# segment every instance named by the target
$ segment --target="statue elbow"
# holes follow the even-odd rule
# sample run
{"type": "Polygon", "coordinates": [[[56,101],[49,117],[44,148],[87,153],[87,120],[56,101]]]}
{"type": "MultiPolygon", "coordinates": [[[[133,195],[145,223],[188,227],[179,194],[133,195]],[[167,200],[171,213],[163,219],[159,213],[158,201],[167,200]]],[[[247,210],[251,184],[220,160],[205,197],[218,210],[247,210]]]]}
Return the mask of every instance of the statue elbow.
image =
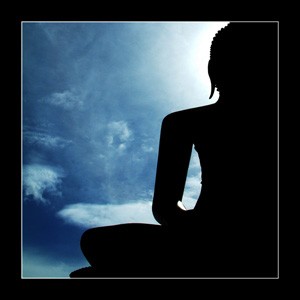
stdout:
{"type": "Polygon", "coordinates": [[[155,204],[155,201],[153,201],[152,208],[152,213],[155,219],[159,224],[164,225],[163,216],[161,210],[158,205],[155,204]]]}

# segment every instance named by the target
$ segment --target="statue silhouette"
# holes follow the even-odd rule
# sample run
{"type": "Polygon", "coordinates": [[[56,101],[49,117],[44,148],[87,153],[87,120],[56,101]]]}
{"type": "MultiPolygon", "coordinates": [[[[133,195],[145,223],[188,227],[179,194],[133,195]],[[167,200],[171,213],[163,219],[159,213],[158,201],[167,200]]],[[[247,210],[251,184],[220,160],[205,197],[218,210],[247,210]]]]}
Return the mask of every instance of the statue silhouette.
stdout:
{"type": "Polygon", "coordinates": [[[213,39],[208,70],[211,81],[211,98],[217,88],[220,94],[219,100],[214,104],[172,113],[165,117],[162,124],[153,205],[153,216],[162,225],[142,224],[124,224],[88,229],[81,238],[81,248],[91,267],[71,272],[70,277],[254,277],[272,277],[277,275],[277,130],[277,23],[272,22],[260,23],[237,23],[233,22],[219,31],[213,39]],[[181,204],[192,147],[198,152],[202,171],[202,188],[200,196],[194,209],[184,210],[181,204]]]}

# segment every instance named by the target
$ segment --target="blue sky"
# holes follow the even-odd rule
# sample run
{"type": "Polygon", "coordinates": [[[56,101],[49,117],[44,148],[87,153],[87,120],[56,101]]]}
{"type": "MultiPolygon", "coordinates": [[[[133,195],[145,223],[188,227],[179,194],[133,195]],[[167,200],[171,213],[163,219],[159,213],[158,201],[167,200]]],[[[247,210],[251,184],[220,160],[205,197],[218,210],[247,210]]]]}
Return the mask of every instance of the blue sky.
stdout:
{"type": "MultiPolygon", "coordinates": [[[[22,136],[23,153],[22,186],[22,276],[43,278],[67,277],[71,271],[88,265],[79,248],[80,237],[84,230],[91,227],[130,222],[156,223],[150,211],[155,177],[160,128],[163,117],[174,111],[205,105],[217,101],[217,94],[209,101],[210,85],[207,70],[210,44],[215,33],[227,23],[209,22],[49,22],[24,22],[22,26],[22,136]]],[[[201,190],[200,182],[201,170],[197,156],[193,152],[183,201],[188,208],[192,208],[201,190]]]]}

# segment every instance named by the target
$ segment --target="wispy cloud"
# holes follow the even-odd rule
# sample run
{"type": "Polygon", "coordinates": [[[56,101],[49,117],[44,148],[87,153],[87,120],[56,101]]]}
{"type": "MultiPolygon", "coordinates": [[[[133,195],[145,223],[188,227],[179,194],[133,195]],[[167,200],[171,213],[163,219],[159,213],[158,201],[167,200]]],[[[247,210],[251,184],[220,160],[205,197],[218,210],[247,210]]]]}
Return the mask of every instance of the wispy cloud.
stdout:
{"type": "Polygon", "coordinates": [[[192,154],[189,167],[188,174],[186,181],[184,193],[182,201],[187,209],[193,209],[197,201],[200,194],[202,185],[201,184],[201,169],[198,156],[196,152],[194,151],[193,150],[192,154]]]}
{"type": "Polygon", "coordinates": [[[65,90],[67,91],[61,92],[57,92],[53,93],[49,96],[41,100],[41,102],[44,102],[54,106],[60,107],[66,110],[80,109],[82,108],[84,103],[79,95],[73,91],[65,90]]]}
{"type": "Polygon", "coordinates": [[[201,186],[199,176],[188,176],[186,182],[185,191],[183,196],[183,200],[182,200],[184,204],[187,209],[193,209],[200,194],[201,190],[201,186]]]}
{"type": "Polygon", "coordinates": [[[146,140],[145,143],[144,142],[141,146],[142,151],[147,152],[145,153],[150,153],[155,151],[154,147],[151,145],[153,145],[153,141],[150,142],[146,140]]]}
{"type": "Polygon", "coordinates": [[[132,132],[129,128],[127,123],[124,121],[113,121],[108,124],[107,127],[108,128],[107,141],[109,147],[112,147],[120,151],[122,151],[126,149],[126,143],[133,140],[132,132]]]}
{"type": "Polygon", "coordinates": [[[58,212],[58,216],[65,220],[66,222],[82,227],[87,228],[92,227],[112,225],[124,223],[140,223],[138,222],[144,223],[157,224],[152,214],[151,201],[138,201],[133,203],[117,204],[99,204],[79,203],[68,205],[60,211],[58,212]]]}
{"type": "MultiPolygon", "coordinates": [[[[160,123],[164,115],[174,111],[211,103],[208,99],[210,88],[207,66],[208,61],[202,54],[205,50],[208,58],[210,43],[213,33],[208,37],[204,36],[207,28],[214,26],[214,22],[205,24],[184,22],[166,23],[55,23],[43,23],[25,24],[23,33],[24,111],[24,136],[27,142],[24,148],[24,164],[31,163],[24,166],[24,199],[44,203],[50,203],[63,192],[64,197],[60,199],[63,208],[59,213],[61,218],[82,228],[128,222],[155,222],[152,216],[151,201],[133,203],[133,199],[152,199],[148,191],[153,189],[156,170],[160,123]],[[68,180],[64,180],[63,171],[49,166],[55,161],[68,175],[68,180]],[[114,206],[121,198],[124,204],[114,206]],[[65,206],[71,200],[76,204],[65,206]],[[110,204],[104,205],[102,199],[110,204]]],[[[196,161],[192,160],[190,173],[187,180],[184,201],[187,208],[196,202],[199,183],[196,161]]],[[[49,260],[31,256],[30,270],[29,274],[49,274],[51,270],[49,260]],[[44,270],[38,270],[39,266],[44,266],[44,270]]],[[[50,223],[46,230],[50,233],[49,249],[57,254],[56,242],[50,240],[54,230],[50,223]]],[[[39,235],[34,235],[29,234],[24,236],[26,243],[37,244],[41,242],[39,235]]],[[[32,220],[32,226],[38,226],[29,209],[25,211],[27,219],[32,220]]],[[[67,244],[73,239],[73,235],[67,233],[66,240],[67,244]]],[[[51,261],[58,269],[53,270],[54,275],[58,273],[59,264],[51,261]]],[[[69,232],[70,226],[62,229],[69,232]]]]}
{"type": "Polygon", "coordinates": [[[45,191],[53,196],[61,197],[60,185],[64,176],[64,172],[59,168],[55,168],[50,166],[35,164],[31,165],[24,165],[23,172],[23,180],[24,196],[24,200],[28,200],[31,199],[37,202],[48,203],[47,199],[44,196],[45,191]]]}
{"type": "Polygon", "coordinates": [[[23,134],[23,138],[24,142],[29,144],[32,145],[41,145],[46,147],[55,148],[63,148],[71,144],[72,142],[73,141],[69,140],[56,136],[45,133],[34,131],[25,131],[23,134]]]}
{"type": "Polygon", "coordinates": [[[93,41],[97,35],[97,31],[92,30],[93,24],[75,23],[36,23],[42,29],[46,36],[53,46],[64,50],[62,53],[68,57],[72,55],[76,55],[79,49],[86,52],[90,49],[86,46],[89,46],[93,41]]]}

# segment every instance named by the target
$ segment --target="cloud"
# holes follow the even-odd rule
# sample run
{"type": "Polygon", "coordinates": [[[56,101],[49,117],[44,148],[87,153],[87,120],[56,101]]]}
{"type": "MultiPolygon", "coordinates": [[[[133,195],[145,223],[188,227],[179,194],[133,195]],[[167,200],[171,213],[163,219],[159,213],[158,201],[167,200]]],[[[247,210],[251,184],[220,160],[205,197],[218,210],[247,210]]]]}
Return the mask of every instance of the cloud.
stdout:
{"type": "Polygon", "coordinates": [[[80,109],[82,108],[84,103],[79,95],[72,91],[66,90],[67,91],[53,93],[48,97],[44,98],[42,101],[54,106],[60,107],[66,110],[80,109]]]}
{"type": "Polygon", "coordinates": [[[57,260],[57,258],[53,258],[43,254],[37,253],[37,249],[31,249],[29,250],[23,251],[22,262],[22,278],[68,278],[70,273],[75,270],[83,267],[83,266],[88,264],[82,260],[78,259],[79,261],[75,263],[68,263],[57,260]]]}
{"type": "MultiPolygon", "coordinates": [[[[128,222],[142,222],[155,223],[152,215],[150,202],[131,203],[131,199],[152,199],[148,192],[154,188],[160,125],[163,116],[172,111],[208,104],[210,88],[207,67],[208,60],[203,59],[201,52],[205,47],[209,56],[209,45],[204,47],[201,38],[206,30],[204,26],[211,26],[215,23],[179,23],[126,23],[122,24],[98,23],[46,23],[26,24],[24,34],[24,121],[27,126],[31,125],[30,132],[24,133],[28,143],[24,149],[24,162],[37,162],[24,167],[24,199],[35,201],[42,204],[50,201],[49,197],[61,195],[63,185],[64,196],[61,200],[62,209],[58,215],[65,221],[80,227],[97,226],[128,222]],[[68,181],[64,179],[63,171],[49,166],[53,160],[67,171],[68,181]],[[111,204],[91,204],[100,196],[111,204]],[[112,205],[119,199],[126,201],[124,205],[112,205]],[[208,83],[201,84],[201,73],[208,83]],[[65,206],[71,200],[76,204],[65,206]],[[67,147],[71,139],[73,142],[72,147],[67,147]],[[196,62],[202,62],[202,67],[196,62]],[[45,122],[43,128],[40,122],[45,122]],[[80,202],[85,199],[86,204],[80,202]]],[[[53,274],[62,274],[63,267],[59,262],[35,255],[27,261],[26,274],[49,274],[46,268],[54,267],[53,274]]],[[[196,169],[192,167],[193,172],[188,176],[184,198],[185,206],[194,205],[197,198],[196,169]]],[[[24,242],[37,244],[41,242],[39,235],[32,235],[27,229],[28,235],[24,235],[24,242]]],[[[26,218],[32,221],[32,226],[39,226],[31,216],[32,210],[26,210],[26,218]]],[[[56,243],[49,240],[49,248],[56,252],[56,243]]],[[[50,240],[55,229],[49,224],[50,240]]],[[[66,245],[74,238],[69,234],[65,241],[66,245]]],[[[63,230],[69,230],[68,226],[63,230]]]]}
{"type": "Polygon", "coordinates": [[[143,151],[147,153],[153,152],[155,151],[154,147],[150,144],[149,145],[145,143],[144,145],[143,143],[141,147],[142,151],[143,151]]]}
{"type": "Polygon", "coordinates": [[[89,50],[89,46],[94,39],[97,34],[97,31],[93,30],[93,24],[89,23],[53,23],[36,23],[43,31],[48,39],[51,43],[53,47],[56,47],[64,50],[62,54],[68,57],[72,55],[76,55],[79,50],[87,52],[89,50]]]}
{"type": "Polygon", "coordinates": [[[199,158],[198,153],[193,149],[190,160],[189,169],[189,171],[193,172],[193,174],[199,174],[200,171],[201,173],[201,170],[199,158]]]}
{"type": "Polygon", "coordinates": [[[66,222],[82,227],[87,228],[92,227],[112,225],[124,223],[142,223],[157,224],[152,214],[151,201],[137,201],[139,202],[120,204],[99,204],[79,203],[68,205],[60,211],[58,212],[58,216],[65,220],[66,222]]]}
{"type": "Polygon", "coordinates": [[[199,158],[196,152],[192,150],[192,154],[191,158],[187,177],[185,187],[183,198],[183,200],[182,200],[184,204],[187,209],[193,209],[199,197],[201,190],[202,185],[201,184],[201,167],[199,162],[199,158]]]}
{"type": "Polygon", "coordinates": [[[132,136],[132,132],[125,121],[113,121],[108,124],[107,127],[108,128],[107,141],[109,147],[112,147],[122,152],[122,151],[126,149],[126,143],[133,140],[132,136]]]}
{"type": "Polygon", "coordinates": [[[200,194],[201,190],[201,185],[199,176],[188,176],[186,182],[185,189],[182,201],[187,209],[193,209],[200,194]]]}
{"type": "Polygon", "coordinates": [[[40,145],[51,148],[63,148],[72,143],[72,141],[70,140],[64,139],[58,136],[54,136],[49,134],[33,131],[25,131],[23,135],[24,142],[29,143],[27,144],[33,145],[35,144],[40,145]]]}
{"type": "Polygon", "coordinates": [[[28,200],[31,199],[37,202],[47,203],[47,201],[44,197],[45,192],[49,193],[55,196],[61,196],[60,185],[64,176],[63,170],[49,166],[36,164],[31,165],[24,165],[23,172],[23,180],[24,196],[24,200],[28,200]]]}

